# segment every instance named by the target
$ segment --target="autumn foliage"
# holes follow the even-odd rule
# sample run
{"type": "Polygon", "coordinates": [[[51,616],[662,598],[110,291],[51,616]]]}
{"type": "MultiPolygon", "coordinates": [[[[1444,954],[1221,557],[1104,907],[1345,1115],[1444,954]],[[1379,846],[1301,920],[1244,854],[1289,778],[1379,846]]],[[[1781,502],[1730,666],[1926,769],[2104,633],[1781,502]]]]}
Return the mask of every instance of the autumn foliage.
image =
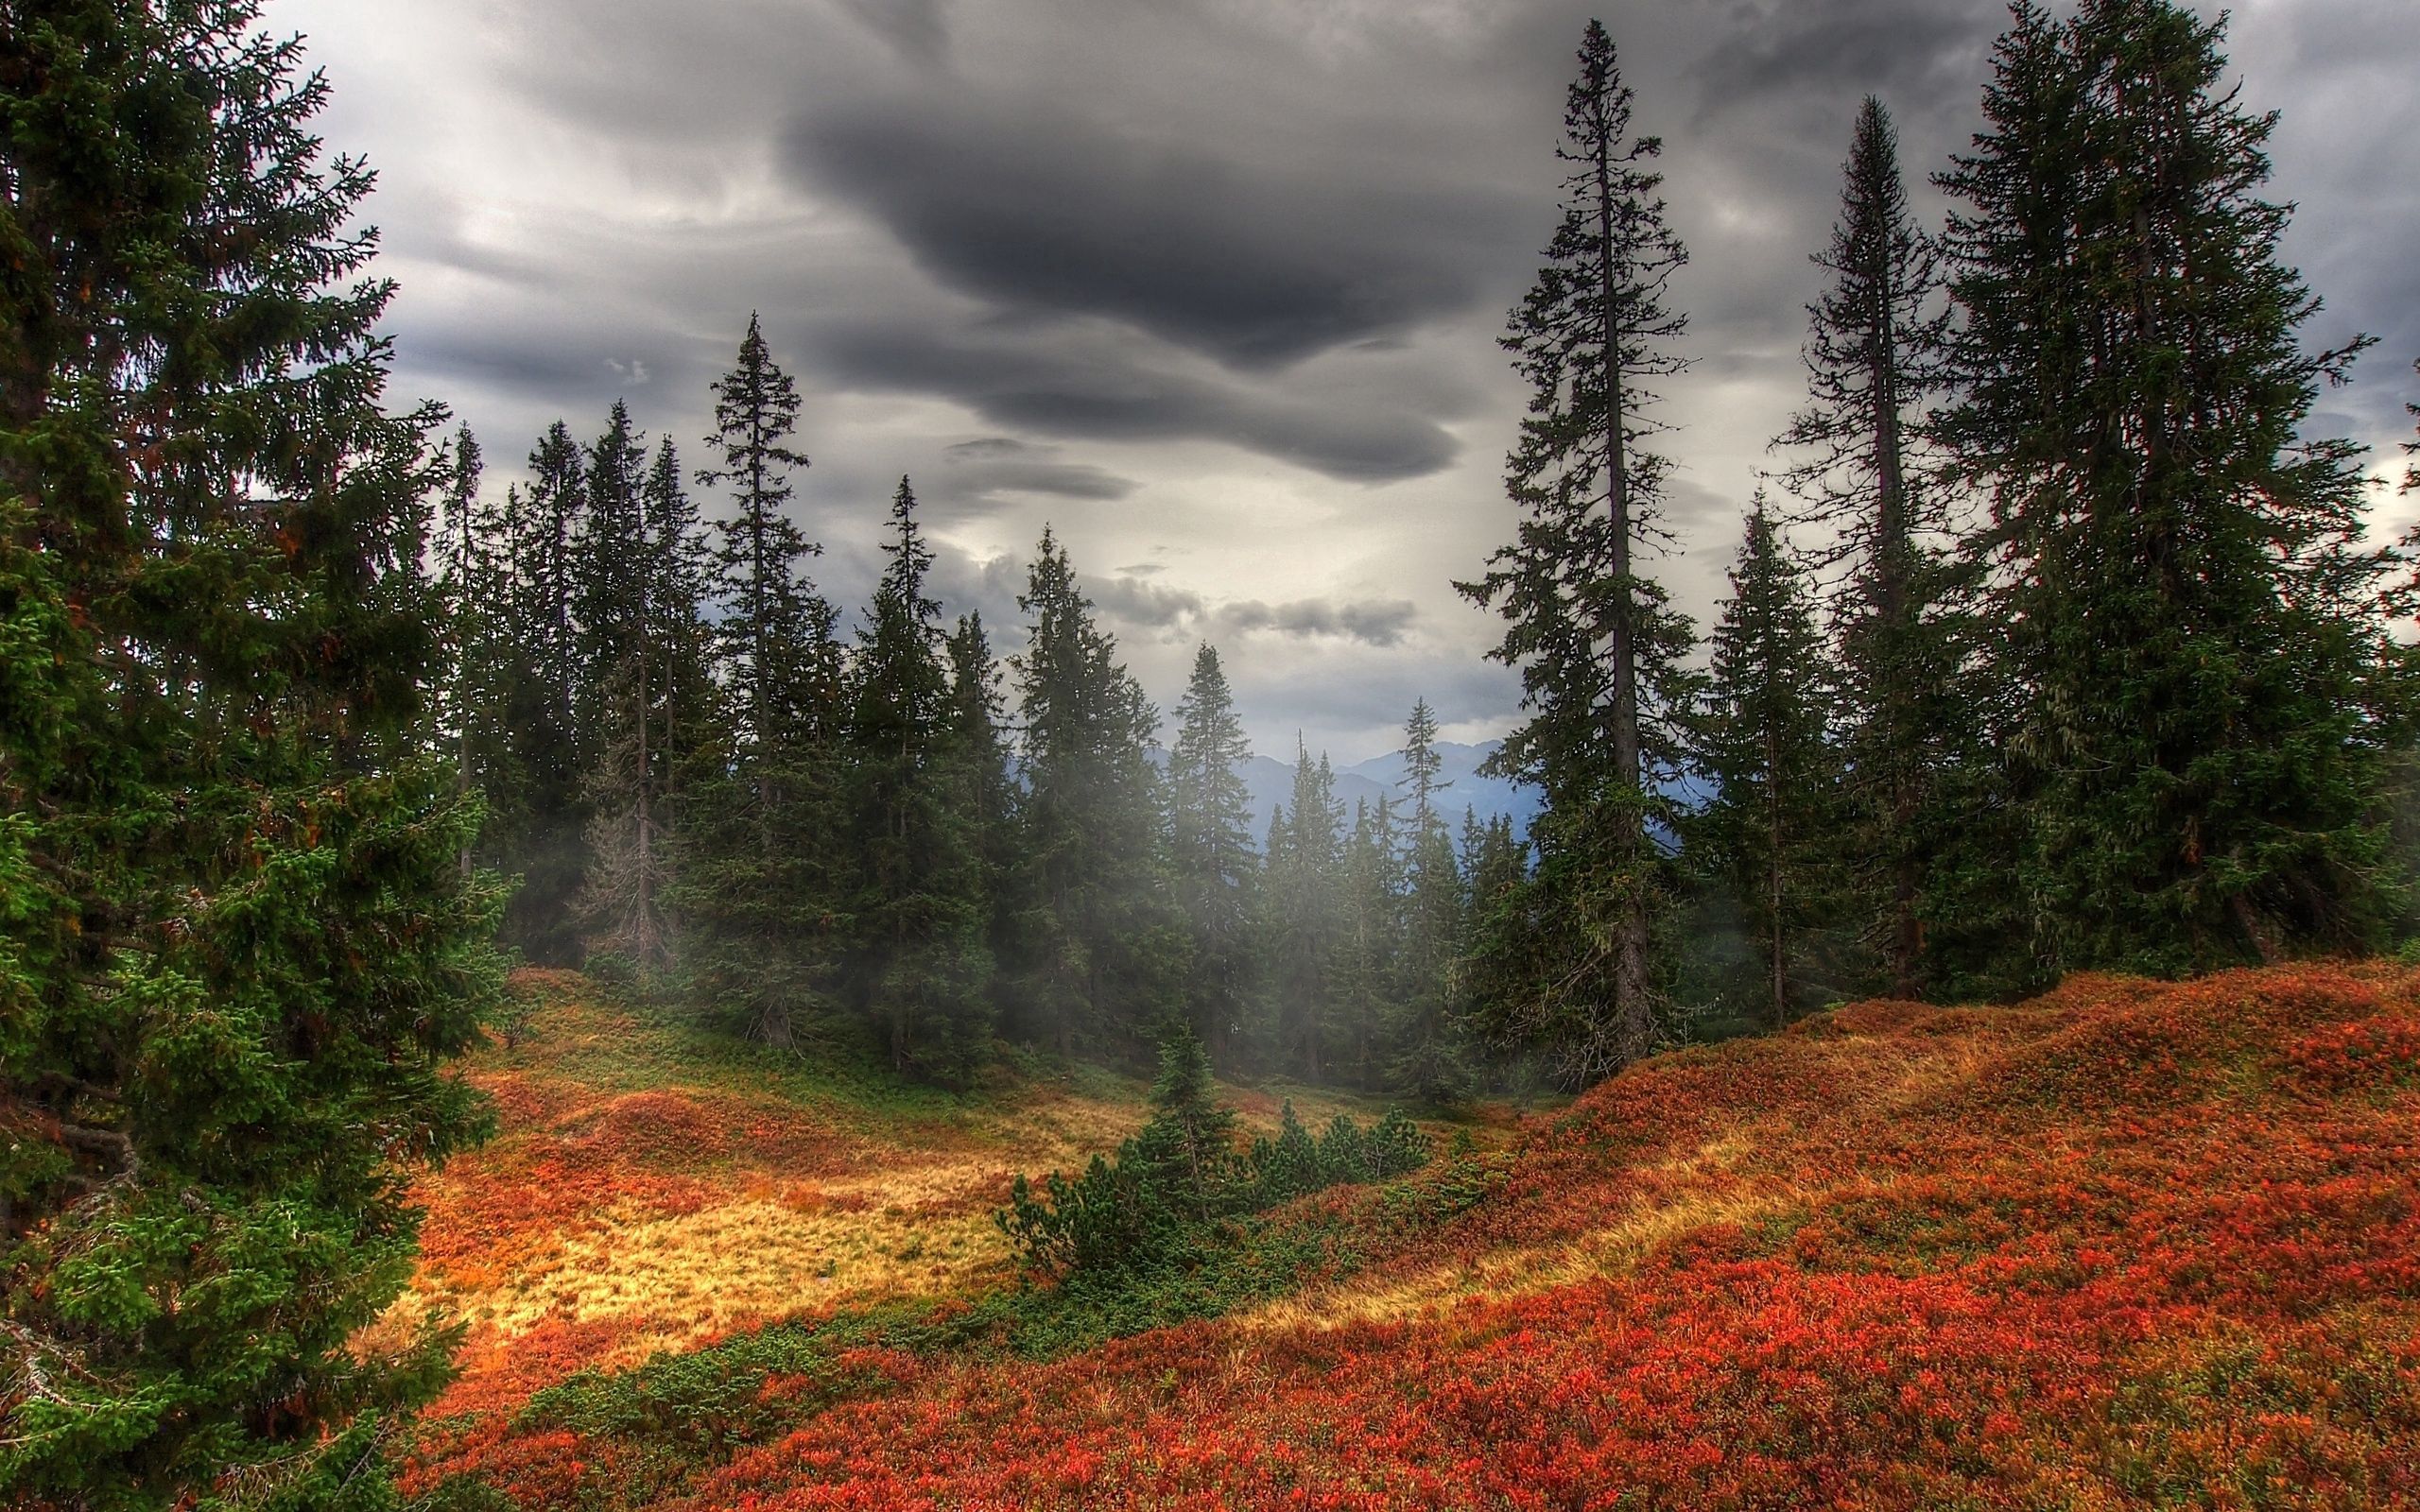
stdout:
{"type": "Polygon", "coordinates": [[[1556,1118],[1529,1120],[1510,1154],[1445,1160],[1407,1184],[1331,1190],[1281,1211],[1275,1221],[1322,1231],[1330,1259],[1283,1299],[1039,1361],[988,1349],[933,1322],[980,1301],[937,1303],[917,1326],[845,1335],[794,1324],[800,1369],[717,1376],[731,1433],[704,1445],[705,1411],[578,1427],[491,1399],[425,1432],[417,1488],[467,1473],[527,1507],[578,1504],[776,1508],[1296,1507],[2377,1507],[2420,1500],[2420,976],[2391,967],[2319,965],[2227,973],[2180,985],[2081,977],[2031,1005],[1996,1010],[1867,1003],[1816,1017],[1785,1035],[1666,1056],[1625,1071],[1556,1118]]]}

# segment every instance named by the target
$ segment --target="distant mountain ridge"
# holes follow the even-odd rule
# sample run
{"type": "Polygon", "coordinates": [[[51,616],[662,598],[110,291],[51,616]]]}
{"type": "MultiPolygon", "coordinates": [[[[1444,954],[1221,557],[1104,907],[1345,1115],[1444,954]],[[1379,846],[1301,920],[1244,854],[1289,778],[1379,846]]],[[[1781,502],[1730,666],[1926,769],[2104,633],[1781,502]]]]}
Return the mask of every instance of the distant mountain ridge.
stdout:
{"type": "MultiPolygon", "coordinates": [[[[1542,795],[1535,788],[1505,779],[1481,775],[1479,768],[1501,746],[1500,740],[1473,745],[1440,741],[1435,747],[1442,762],[1439,781],[1445,785],[1433,800],[1458,833],[1464,812],[1472,812],[1483,823],[1500,816],[1511,817],[1516,833],[1524,836],[1543,803],[1542,795]]],[[[1384,797],[1404,798],[1406,770],[1401,752],[1392,752],[1335,770],[1335,792],[1349,819],[1357,802],[1374,802],[1384,797]]],[[[1240,769],[1252,797],[1253,844],[1264,842],[1274,810],[1291,806],[1295,765],[1256,753],[1240,769]]]]}

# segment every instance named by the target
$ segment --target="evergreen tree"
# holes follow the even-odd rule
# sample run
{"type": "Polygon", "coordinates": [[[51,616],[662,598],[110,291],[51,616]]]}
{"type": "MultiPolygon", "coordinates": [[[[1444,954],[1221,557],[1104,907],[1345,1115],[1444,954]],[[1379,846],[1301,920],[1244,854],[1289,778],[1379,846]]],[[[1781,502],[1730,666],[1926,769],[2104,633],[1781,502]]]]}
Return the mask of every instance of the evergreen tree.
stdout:
{"type": "MultiPolygon", "coordinates": [[[[2407,493],[2420,490],[2420,460],[2416,460],[2408,467],[2401,490],[2407,493]]],[[[2404,443],[2404,451],[2416,458],[2420,458],[2420,439],[2404,443]]],[[[2416,423],[2420,423],[2420,404],[2407,404],[2406,408],[2408,413],[2412,416],[2416,423]]],[[[2415,373],[2420,373],[2420,360],[2415,360],[2414,368],[2415,373]]]]}
{"type": "Polygon", "coordinates": [[[782,512],[791,496],[790,471],[808,464],[788,443],[800,406],[793,381],[775,364],[753,317],[734,368],[714,384],[717,432],[707,440],[720,465],[697,472],[700,484],[731,488],[735,513],[718,522],[713,585],[720,612],[719,678],[725,719],[722,757],[684,800],[674,899],[694,939],[688,978],[694,997],[769,1044],[792,1048],[817,1032],[834,1002],[848,928],[841,900],[852,890],[853,865],[839,846],[838,731],[844,716],[843,659],[832,609],[799,573],[798,563],[819,551],[782,512]]]}
{"type": "Polygon", "coordinates": [[[1435,810],[1435,797],[1446,784],[1439,782],[1443,761],[1435,745],[1439,728],[1433,711],[1423,697],[1417,699],[1406,725],[1405,744],[1399,750],[1407,773],[1398,785],[1408,790],[1411,801],[1410,821],[1416,831],[1432,823],[1443,824],[1435,810]]]}
{"type": "Polygon", "coordinates": [[[1834,671],[1827,662],[1801,570],[1786,552],[1759,491],[1731,576],[1732,591],[1713,637],[1710,688],[1697,734],[1698,764],[1714,791],[1686,827],[1700,867],[1738,909],[1758,942],[1763,1010],[1774,1028],[1783,1026],[1807,1002],[1807,971],[1813,936],[1833,912],[1826,851],[1838,812],[1841,773],[1830,731],[1834,671]]]}
{"type": "Polygon", "coordinates": [[[1332,998],[1334,1021],[1355,1085],[1364,1091],[1376,1091],[1387,1059],[1385,1035],[1399,1015],[1397,989],[1401,987],[1402,860],[1398,852],[1392,799],[1383,794],[1376,800],[1357,800],[1350,833],[1339,859],[1337,881],[1339,923],[1332,998]]]}
{"type": "MultiPolygon", "coordinates": [[[[476,438],[466,423],[458,430],[445,472],[438,553],[440,563],[438,583],[449,665],[441,705],[442,726],[450,732],[458,793],[466,797],[475,783],[492,773],[500,734],[496,719],[504,699],[501,627],[495,608],[505,581],[505,568],[496,557],[493,536],[496,524],[478,497],[485,464],[476,438]]],[[[467,835],[458,854],[458,867],[467,877],[474,868],[474,845],[467,835]]]]}
{"type": "MultiPolygon", "coordinates": [[[[696,473],[700,486],[731,486],[736,510],[719,523],[716,585],[722,602],[727,679],[742,740],[769,757],[781,746],[808,732],[797,728],[821,701],[810,696],[817,672],[809,646],[830,631],[830,615],[798,570],[801,560],[821,555],[820,545],[806,539],[783,510],[793,495],[789,472],[808,467],[808,457],[789,445],[801,405],[793,379],[774,362],[753,314],[734,368],[714,384],[716,432],[708,440],[719,463],[696,473]]],[[[773,802],[771,766],[760,762],[758,803],[769,810],[773,802]]]]}
{"type": "Polygon", "coordinates": [[[1253,966],[1252,885],[1255,872],[1248,826],[1251,799],[1240,771],[1251,753],[1217,650],[1205,644],[1199,647],[1185,696],[1178,705],[1179,730],[1170,749],[1167,776],[1172,863],[1181,904],[1191,927],[1193,968],[1188,976],[1189,1017],[1216,1060],[1231,1057],[1234,1039],[1243,1022],[1253,966]]]}
{"type": "Polygon", "coordinates": [[[634,429],[625,402],[614,402],[604,432],[585,452],[583,507],[574,537],[572,566],[574,651],[571,697],[582,775],[595,773],[606,747],[633,723],[627,691],[646,637],[650,546],[646,535],[642,493],[647,462],[643,436],[634,429]]]}
{"type": "Polygon", "coordinates": [[[1421,698],[1407,721],[1403,754],[1412,808],[1403,869],[1403,913],[1388,1075],[1392,1084],[1437,1105],[1456,1102],[1469,1091],[1467,1045],[1461,1016],[1460,957],[1466,913],[1463,881],[1448,829],[1434,801],[1442,761],[1435,747],[1437,729],[1434,713],[1421,698]]]}
{"type": "Polygon", "coordinates": [[[1534,390],[1519,443],[1508,460],[1508,490],[1521,515],[1517,541],[1494,554],[1487,576],[1461,590],[1511,622],[1492,658],[1521,668],[1529,721],[1508,736],[1495,768],[1542,786],[1551,816],[1533,837],[1542,849],[1532,917],[1556,925],[1499,942],[1498,963],[1532,982],[1509,1000],[1532,1005],[1523,1037],[1548,1039],[1575,1079],[1590,1081],[1648,1052],[1655,1024],[1651,936],[1662,884],[1650,821],[1665,816],[1651,781],[1672,772],[1680,753],[1671,713],[1685,702],[1680,663],[1691,634],[1659,585],[1636,570],[1635,552],[1653,537],[1667,460],[1647,449],[1653,381],[1683,367],[1668,349],[1685,322],[1664,304],[1664,284],[1686,257],[1655,195],[1662,178],[1646,166],[1661,152],[1660,139],[1631,134],[1633,99],[1603,26],[1589,23],[1565,107],[1564,211],[1539,276],[1502,340],[1534,390]]]}
{"type": "Polygon", "coordinates": [[[979,842],[949,757],[946,725],[951,691],[943,663],[938,605],[924,595],[932,555],[916,524],[913,488],[903,476],[892,504],[887,567],[878,584],[855,663],[848,730],[850,850],[858,872],[853,906],[855,986],[897,1070],[959,1083],[980,1058],[990,1025],[979,842]]]}
{"type": "Polygon", "coordinates": [[[617,518],[626,536],[618,541],[592,538],[587,548],[591,618],[582,624],[595,659],[592,725],[598,748],[587,781],[593,813],[588,834],[589,870],[579,902],[592,963],[612,962],[653,982],[670,969],[676,950],[667,906],[672,847],[668,821],[679,800],[679,780],[695,772],[707,731],[712,695],[700,598],[704,576],[695,509],[682,487],[677,452],[666,438],[643,479],[635,472],[641,454],[619,404],[607,433],[593,451],[591,521],[617,518]]]}
{"type": "Polygon", "coordinates": [[[1009,904],[1009,882],[1013,870],[1020,833],[1019,795],[1013,774],[1000,668],[993,654],[978,612],[962,615],[946,646],[951,689],[943,724],[957,810],[972,829],[979,870],[984,942],[993,965],[994,1003],[1000,998],[999,964],[1011,954],[1014,916],[1009,904]]]}
{"type": "Polygon", "coordinates": [[[355,1350],[410,1278],[416,1221],[406,1184],[481,1127],[478,1095],[448,1069],[500,996],[496,887],[458,864],[477,815],[428,743],[422,695],[442,670],[442,604],[406,550],[442,477],[427,444],[442,412],[382,410],[390,352],[374,329],[391,297],[355,219],[372,177],[354,159],[325,159],[311,127],[327,89],[241,0],[164,5],[116,1],[9,8],[0,40],[0,1502],[12,1506],[155,1508],[226,1504],[372,1509],[394,1504],[382,1456],[397,1421],[441,1384],[451,1338],[439,1332],[355,1350]]]}
{"type": "Polygon", "coordinates": [[[1264,859],[1264,895],[1268,901],[1274,1003],[1273,1024],[1280,1061],[1315,1083],[1324,1076],[1337,988],[1336,966],[1342,811],[1334,795],[1333,771],[1324,754],[1314,764],[1299,737],[1290,808],[1272,817],[1272,830],[1264,859]]]}
{"type": "Polygon", "coordinates": [[[1021,719],[1025,834],[1015,881],[1023,1028],[1029,1036],[1054,1040],[1063,1055],[1107,1035],[1131,1041],[1177,1000],[1184,970],[1184,929],[1168,895],[1161,805],[1149,752],[1158,723],[1157,712],[1115,656],[1115,641],[1096,624],[1064,551],[1046,528],[1018,606],[1031,618],[1027,649],[1015,662],[1021,719]]]}
{"type": "Polygon", "coordinates": [[[1871,936],[1893,993],[1913,998],[1922,987],[1925,933],[1921,907],[1930,846],[1924,828],[1953,710],[1949,641],[1935,606],[1944,587],[1943,564],[1928,541],[1946,529],[1942,490],[1927,487],[1919,446],[1923,406],[1941,383],[1945,317],[1937,249],[1911,218],[1893,126],[1882,103],[1869,95],[1860,109],[1844,174],[1841,213],[1827,248],[1813,259],[1830,279],[1822,300],[1808,307],[1808,403],[1775,444],[1797,454],[1786,481],[1806,507],[1799,519],[1821,526],[1832,543],[1817,565],[1845,567],[1844,592],[1838,607],[1853,806],[1840,850],[1860,868],[1874,905],[1871,936]]]}
{"type": "Polygon", "coordinates": [[[2376,602],[2387,562],[2360,545],[2362,485],[2351,442],[2298,438],[2322,382],[2339,380],[2358,347],[2307,352],[2298,336],[2320,304],[2278,254],[2289,208],[2260,198],[2274,116],[2247,113],[2224,83],[2223,27],[2166,0],[2087,0],[2064,23],[2027,2],[1999,45],[1977,145],[1940,181],[1963,205],[1950,225],[1962,398],[1943,422],[1962,472],[1985,490],[1989,520],[1965,548],[1977,573],[1988,572],[1997,679],[2005,689],[2005,802],[2021,824],[2018,881],[2037,931],[2019,980],[2095,966],[2169,973],[2376,939],[2394,880],[2375,812],[2381,743],[2394,734],[2394,658],[2376,602]]]}
{"type": "Polygon", "coordinates": [[[574,605],[579,590],[578,543],[587,488],[580,450],[562,421],[552,423],[529,455],[530,487],[508,492],[504,552],[510,570],[506,614],[508,655],[501,723],[508,747],[495,812],[492,850],[498,865],[520,879],[508,913],[506,937],[529,957],[546,963],[576,964],[580,954],[571,908],[585,870],[584,766],[578,708],[581,661],[574,605]]]}

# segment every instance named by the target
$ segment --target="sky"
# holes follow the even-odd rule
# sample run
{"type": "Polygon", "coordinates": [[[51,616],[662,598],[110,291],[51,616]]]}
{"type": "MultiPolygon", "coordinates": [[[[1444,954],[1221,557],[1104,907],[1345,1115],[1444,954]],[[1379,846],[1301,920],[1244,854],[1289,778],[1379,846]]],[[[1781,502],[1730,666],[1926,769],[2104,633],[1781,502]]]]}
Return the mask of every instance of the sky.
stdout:
{"type": "MultiPolygon", "coordinates": [[[[1768,446],[1805,394],[1799,352],[1857,105],[1870,92],[1891,108],[1921,208],[1941,209],[1923,179],[1966,145],[2005,7],[1996,0],[268,0],[268,24],[302,35],[334,89],[322,134],[373,166],[400,401],[441,400],[480,437],[499,494],[548,421],[594,438],[615,399],[702,465],[713,377],[729,366],[752,311],[804,395],[796,518],[827,549],[813,576],[843,606],[863,601],[890,495],[910,475],[939,552],[936,585],[951,614],[976,608],[1011,651],[1026,561],[1047,523],[1149,693],[1172,708],[1200,642],[1218,645],[1257,749],[1289,760],[1297,738],[1349,764],[1393,747],[1413,699],[1427,697],[1450,740],[1485,740],[1519,719],[1515,675],[1482,659],[1500,624],[1454,592],[1513,530],[1501,475],[1527,394],[1495,342],[1556,221],[1561,103],[1586,18],[1605,20],[1636,96],[1636,129],[1663,136],[1668,217],[1691,255],[1669,287],[1692,369],[1666,384],[1671,547],[1649,567],[1708,627],[1768,446]]],[[[2281,112],[2270,196],[2298,204],[2286,251],[2328,305],[2304,335],[2316,347],[2377,335],[2351,386],[2325,394],[2314,429],[2377,447],[2378,529],[2396,531],[2420,507],[2394,494],[2420,356],[2420,34],[2410,0],[2242,0],[2229,38],[2247,106],[2281,112]]]]}

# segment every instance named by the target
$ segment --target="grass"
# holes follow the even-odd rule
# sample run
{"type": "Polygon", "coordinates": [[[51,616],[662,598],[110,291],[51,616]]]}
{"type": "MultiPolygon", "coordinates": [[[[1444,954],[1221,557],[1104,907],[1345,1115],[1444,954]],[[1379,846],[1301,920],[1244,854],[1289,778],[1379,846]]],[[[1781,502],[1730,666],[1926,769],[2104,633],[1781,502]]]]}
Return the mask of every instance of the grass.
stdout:
{"type": "MultiPolygon", "coordinates": [[[[2420,1503],[2420,972],[2321,963],[2170,985],[2082,977],[2034,1005],[1996,1010],[1854,1004],[1775,1036],[1658,1057],[1543,1118],[1482,1109],[1477,1148],[1389,1187],[1330,1189],[1234,1227],[1178,1265],[1080,1289],[1022,1288],[984,1214],[1009,1171],[1074,1162],[1140,1121],[1137,1083],[1033,1074],[953,1099],[767,1059],[595,999],[574,985],[539,983],[528,1037],[475,1068],[508,1108],[504,1138],[436,1182],[422,1297],[475,1310],[467,1374],[422,1435],[410,1484],[443,1507],[704,1508],[1739,1505],[2359,1508],[2420,1503]]],[[[1265,1130],[1289,1089],[1237,1095],[1265,1130]]],[[[1366,1106],[1297,1094],[1306,1125],[1366,1106]]]]}

